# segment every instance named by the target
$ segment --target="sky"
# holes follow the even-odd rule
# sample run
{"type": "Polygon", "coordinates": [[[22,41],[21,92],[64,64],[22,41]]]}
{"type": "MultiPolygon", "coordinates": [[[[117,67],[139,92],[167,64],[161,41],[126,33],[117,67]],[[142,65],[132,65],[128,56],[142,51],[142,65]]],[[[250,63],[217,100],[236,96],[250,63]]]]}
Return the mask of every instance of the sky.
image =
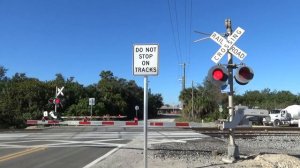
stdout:
{"type": "MultiPolygon", "coordinates": [[[[300,15],[298,11],[300,7],[300,1],[294,0],[233,0],[229,1],[215,0],[25,0],[0,0],[0,65],[8,69],[7,76],[11,77],[16,73],[24,73],[29,77],[33,77],[43,81],[55,79],[55,74],[60,73],[66,78],[75,77],[76,81],[85,86],[96,83],[100,80],[99,73],[104,70],[111,70],[116,77],[134,81],[143,88],[144,76],[134,76],[132,71],[133,49],[133,44],[159,44],[159,76],[149,76],[149,87],[152,93],[157,93],[161,94],[166,104],[178,104],[178,97],[182,88],[181,80],[183,73],[182,63],[186,63],[186,87],[191,87],[192,81],[197,85],[201,85],[210,68],[216,64],[210,59],[221,46],[210,39],[194,42],[196,40],[209,36],[194,32],[197,31],[209,34],[213,32],[225,33],[225,19],[231,19],[233,31],[238,27],[244,28],[245,32],[235,44],[248,54],[242,62],[252,68],[254,72],[254,78],[246,85],[242,86],[234,83],[235,94],[242,94],[247,91],[269,89],[273,91],[287,90],[295,94],[300,93],[299,63],[300,59],[299,51],[300,47],[300,15]]],[[[224,56],[220,63],[226,63],[228,56],[224,56]]],[[[234,63],[241,63],[239,59],[234,58],[234,63]]]]}

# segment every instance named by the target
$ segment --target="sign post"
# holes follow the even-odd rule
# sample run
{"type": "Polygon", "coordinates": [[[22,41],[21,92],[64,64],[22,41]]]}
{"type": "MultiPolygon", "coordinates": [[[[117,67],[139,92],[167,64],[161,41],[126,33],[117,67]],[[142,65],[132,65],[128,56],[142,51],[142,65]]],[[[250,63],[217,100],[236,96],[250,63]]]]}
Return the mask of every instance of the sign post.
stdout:
{"type": "Polygon", "coordinates": [[[136,114],[135,118],[136,117],[137,118],[138,117],[137,112],[139,110],[139,106],[135,106],[136,114]]]}
{"type": "Polygon", "coordinates": [[[148,135],[148,130],[147,126],[148,118],[148,76],[145,76],[144,79],[144,167],[147,168],[147,149],[148,143],[147,139],[148,135]]]}
{"type": "MultiPolygon", "coordinates": [[[[239,149],[237,145],[235,143],[234,129],[229,129],[229,135],[228,154],[227,152],[228,158],[223,158],[224,163],[225,162],[229,162],[230,163],[234,161],[238,158],[239,158],[239,149]]],[[[230,117],[229,120],[230,122],[233,121],[234,115],[235,115],[234,111],[233,100],[233,93],[234,95],[233,86],[233,68],[232,66],[228,66],[228,70],[229,76],[228,80],[229,84],[229,88],[228,99],[229,117],[230,117]]],[[[226,29],[227,29],[227,33],[232,36],[231,19],[230,21],[229,19],[225,21],[226,29]]],[[[232,53],[230,52],[228,52],[228,65],[232,65],[233,63],[232,53]]],[[[227,38],[228,40],[230,36],[227,38]]]]}
{"type": "Polygon", "coordinates": [[[157,76],[158,74],[159,69],[158,64],[158,57],[159,45],[157,44],[137,44],[133,46],[133,75],[138,76],[144,76],[144,167],[147,168],[147,144],[148,146],[147,138],[148,132],[147,134],[148,106],[148,76],[157,76]]]}

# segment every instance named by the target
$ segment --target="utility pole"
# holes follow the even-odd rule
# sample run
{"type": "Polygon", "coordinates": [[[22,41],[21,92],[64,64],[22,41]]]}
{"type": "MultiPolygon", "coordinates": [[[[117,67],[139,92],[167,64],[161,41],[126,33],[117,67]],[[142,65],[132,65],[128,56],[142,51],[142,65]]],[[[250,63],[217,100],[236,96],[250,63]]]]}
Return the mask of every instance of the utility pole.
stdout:
{"type": "Polygon", "coordinates": [[[185,88],[186,75],[185,72],[186,64],[185,63],[181,64],[183,65],[183,71],[182,84],[182,90],[186,89],[185,88]]]}
{"type": "MultiPolygon", "coordinates": [[[[186,90],[185,89],[186,73],[185,75],[185,72],[186,64],[185,63],[181,64],[178,65],[184,66],[183,67],[183,75],[181,79],[178,79],[182,81],[182,91],[186,90]]],[[[184,107],[184,103],[182,100],[181,104],[182,106],[182,110],[184,107]]]]}
{"type": "Polygon", "coordinates": [[[182,92],[185,88],[186,75],[185,71],[186,67],[186,63],[182,63],[184,64],[178,64],[183,67],[183,74],[181,79],[178,79],[182,81],[182,92]]]}
{"type": "MultiPolygon", "coordinates": [[[[54,101],[56,101],[56,100],[58,96],[58,87],[56,86],[55,96],[55,100],[54,101]]],[[[57,106],[56,102],[55,102],[54,102],[55,106],[55,111],[54,109],[55,112],[55,116],[57,113],[57,106]]]]}
{"type": "Polygon", "coordinates": [[[194,119],[194,89],[193,88],[194,88],[193,84],[193,80],[192,82],[192,118],[194,119]]]}
{"type": "MultiPolygon", "coordinates": [[[[228,54],[228,74],[229,74],[228,78],[229,88],[230,86],[230,91],[228,95],[228,100],[229,118],[229,122],[233,121],[234,116],[233,98],[234,91],[233,90],[233,62],[232,55],[229,51],[228,54]]],[[[239,156],[239,151],[238,147],[235,143],[234,133],[234,129],[229,129],[229,135],[228,154],[228,158],[226,159],[222,159],[226,162],[232,162],[236,160],[239,156]]],[[[232,30],[231,21],[230,19],[226,19],[225,21],[225,25],[227,34],[227,38],[232,34],[232,30]]]]}

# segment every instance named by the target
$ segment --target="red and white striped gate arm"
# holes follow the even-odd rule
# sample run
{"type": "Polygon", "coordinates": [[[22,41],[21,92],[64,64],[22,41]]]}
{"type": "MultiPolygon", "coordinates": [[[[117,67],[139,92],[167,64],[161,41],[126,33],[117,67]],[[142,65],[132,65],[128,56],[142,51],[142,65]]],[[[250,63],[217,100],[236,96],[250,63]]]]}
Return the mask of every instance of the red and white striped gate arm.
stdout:
{"type": "MultiPolygon", "coordinates": [[[[27,125],[59,125],[78,126],[110,126],[123,127],[127,127],[134,126],[143,127],[144,122],[142,121],[79,121],[71,120],[67,121],[47,120],[44,121],[40,120],[27,120],[27,125]]],[[[190,128],[201,127],[201,125],[200,123],[178,122],[148,122],[148,126],[151,127],[177,127],[190,128]]]]}

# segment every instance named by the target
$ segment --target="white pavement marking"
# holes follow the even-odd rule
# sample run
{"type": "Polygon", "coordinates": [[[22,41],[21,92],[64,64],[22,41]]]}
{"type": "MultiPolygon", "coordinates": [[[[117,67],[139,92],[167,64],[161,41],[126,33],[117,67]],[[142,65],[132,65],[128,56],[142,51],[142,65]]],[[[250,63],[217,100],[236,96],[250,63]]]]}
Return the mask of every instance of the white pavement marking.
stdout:
{"type": "Polygon", "coordinates": [[[151,132],[151,133],[149,136],[149,144],[156,144],[174,142],[181,143],[185,143],[189,140],[198,140],[209,136],[203,134],[197,133],[193,131],[189,131],[185,132],[181,131],[170,132],[164,131],[159,131],[155,132],[151,132]],[[164,139],[157,139],[161,137],[164,139]],[[173,139],[176,138],[178,139],[173,139]]]}
{"type": "Polygon", "coordinates": [[[108,141],[120,141],[124,139],[104,139],[106,140],[101,140],[83,141],[65,140],[39,140],[19,141],[0,143],[0,147],[7,148],[26,148],[35,146],[37,145],[14,145],[17,143],[21,144],[19,143],[38,142],[46,142],[42,145],[49,147],[47,148],[56,147],[79,147],[98,146],[111,146],[109,147],[115,146],[119,146],[124,144],[116,143],[112,143],[108,141]]]}
{"type": "Polygon", "coordinates": [[[186,141],[181,140],[167,139],[163,139],[159,140],[155,139],[153,139],[149,141],[151,142],[147,143],[151,145],[153,144],[157,144],[168,143],[172,142],[181,143],[186,143],[186,141]]]}
{"type": "MultiPolygon", "coordinates": [[[[84,168],[90,168],[94,166],[94,165],[108,157],[117,151],[122,147],[128,144],[121,144],[120,141],[127,140],[139,139],[143,138],[144,132],[83,132],[81,133],[22,133],[0,134],[0,149],[9,149],[13,148],[17,149],[35,147],[39,147],[43,146],[49,148],[59,148],[64,147],[68,148],[83,147],[112,147],[113,149],[108,152],[104,155],[87,164],[84,168]],[[37,142],[43,145],[34,145],[34,142],[37,142]]],[[[199,133],[193,131],[185,130],[183,131],[150,131],[148,136],[149,142],[148,140],[149,145],[155,144],[168,143],[185,143],[190,140],[198,140],[209,136],[199,133]]]]}
{"type": "MultiPolygon", "coordinates": [[[[181,139],[182,141],[186,141],[195,140],[204,139],[202,138],[187,138],[185,139],[181,139]]],[[[207,137],[209,137],[208,135],[207,137]]]]}
{"type": "MultiPolygon", "coordinates": [[[[117,142],[119,141],[126,140],[138,139],[143,138],[143,132],[84,132],[79,134],[75,133],[32,133],[24,134],[26,133],[16,134],[17,133],[9,134],[0,134],[0,138],[2,142],[0,141],[0,148],[27,148],[35,145],[25,144],[26,143],[39,142],[43,142],[43,144],[50,148],[65,147],[91,147],[95,146],[102,147],[107,146],[111,147],[123,145],[117,142]],[[8,140],[14,140],[16,141],[3,142],[8,140]]],[[[185,131],[150,131],[148,135],[149,144],[155,144],[173,142],[181,143],[185,143],[189,140],[195,140],[204,138],[209,136],[206,135],[187,130],[185,131]]]]}
{"type": "Polygon", "coordinates": [[[92,162],[82,168],[89,168],[93,166],[97,163],[101,161],[107,157],[111,155],[116,152],[116,151],[120,149],[120,147],[124,146],[125,145],[120,146],[122,145],[118,146],[118,147],[113,149],[104,155],[98,158],[92,162]]]}

